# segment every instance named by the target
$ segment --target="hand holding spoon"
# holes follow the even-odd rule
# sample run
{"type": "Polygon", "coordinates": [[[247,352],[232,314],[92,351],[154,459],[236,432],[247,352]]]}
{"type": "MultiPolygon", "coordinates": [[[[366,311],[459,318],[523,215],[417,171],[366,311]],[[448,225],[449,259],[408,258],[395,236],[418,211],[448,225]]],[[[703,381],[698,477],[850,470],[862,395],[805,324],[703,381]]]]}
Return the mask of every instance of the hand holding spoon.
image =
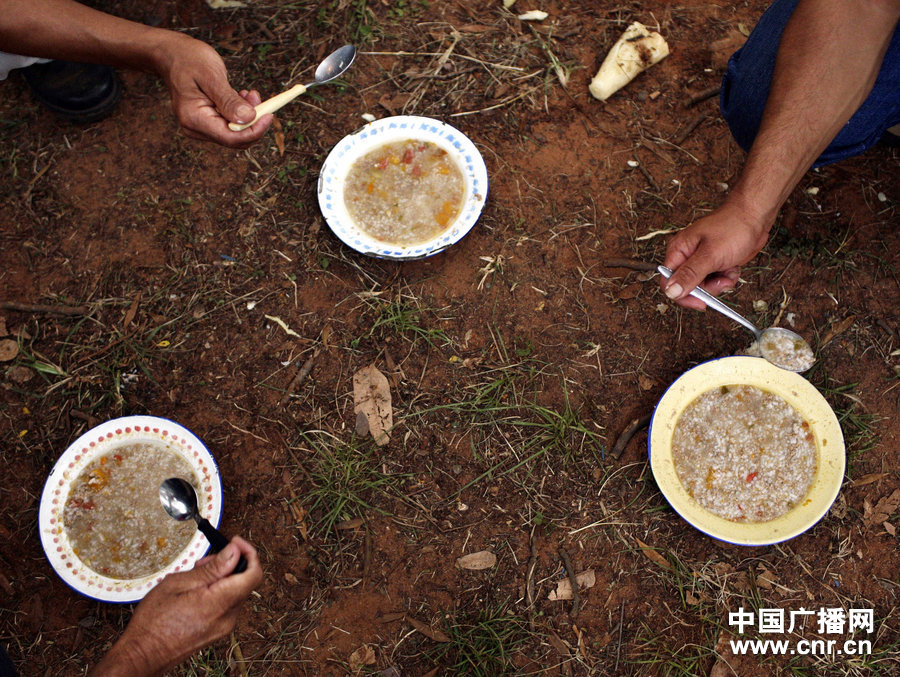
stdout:
{"type": "MultiPolygon", "coordinates": [[[[228,545],[228,539],[205,519],[199,515],[196,492],[193,486],[186,480],[177,477],[164,480],[159,489],[160,500],[167,513],[173,518],[179,521],[185,521],[192,518],[196,521],[198,528],[206,537],[213,553],[218,553],[228,545]]],[[[247,567],[247,560],[242,554],[232,573],[243,573],[247,567]]]]}
{"type": "MultiPolygon", "coordinates": [[[[754,334],[761,356],[776,366],[794,372],[805,372],[815,364],[814,354],[806,341],[796,333],[780,327],[772,327],[761,330],[748,320],[700,287],[695,287],[689,294],[705,303],[710,307],[742,325],[754,334]]],[[[660,264],[657,269],[664,277],[669,278],[674,271],[660,264]]]]}
{"type": "Polygon", "coordinates": [[[306,91],[313,86],[323,84],[335,79],[344,73],[354,62],[357,49],[352,45],[345,45],[335,51],[323,60],[316,69],[313,82],[305,84],[299,84],[283,92],[264,101],[255,107],[256,115],[253,121],[243,124],[229,123],[229,128],[233,131],[240,131],[252,125],[263,115],[273,113],[306,91]]]}

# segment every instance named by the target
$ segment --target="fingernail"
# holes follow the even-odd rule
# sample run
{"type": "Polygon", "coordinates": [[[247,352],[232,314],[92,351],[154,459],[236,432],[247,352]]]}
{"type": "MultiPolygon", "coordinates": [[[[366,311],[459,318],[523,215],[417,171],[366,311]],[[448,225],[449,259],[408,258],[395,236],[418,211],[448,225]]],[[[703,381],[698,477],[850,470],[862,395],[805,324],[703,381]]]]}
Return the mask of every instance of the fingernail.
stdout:
{"type": "Polygon", "coordinates": [[[236,548],[233,544],[228,544],[223,550],[219,552],[218,557],[220,560],[227,563],[229,561],[235,556],[236,552],[236,548]]]}
{"type": "Polygon", "coordinates": [[[680,284],[676,283],[673,283],[665,289],[665,293],[667,297],[674,300],[680,298],[682,294],[683,290],[680,284]]]}
{"type": "Polygon", "coordinates": [[[250,106],[245,104],[238,107],[236,114],[238,118],[237,122],[242,124],[253,120],[255,116],[255,112],[254,108],[250,106]]]}

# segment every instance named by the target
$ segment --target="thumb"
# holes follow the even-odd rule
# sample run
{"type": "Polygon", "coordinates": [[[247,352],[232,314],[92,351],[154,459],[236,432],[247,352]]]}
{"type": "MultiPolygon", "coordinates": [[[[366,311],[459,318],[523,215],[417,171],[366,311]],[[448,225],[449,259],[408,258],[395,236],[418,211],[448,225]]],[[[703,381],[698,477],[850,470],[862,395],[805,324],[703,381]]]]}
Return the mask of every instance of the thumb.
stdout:
{"type": "Polygon", "coordinates": [[[688,295],[693,289],[701,284],[710,273],[715,272],[716,268],[711,255],[701,246],[676,269],[673,274],[667,281],[663,288],[666,296],[673,300],[678,300],[688,295]]]}
{"type": "Polygon", "coordinates": [[[244,124],[253,121],[256,116],[256,112],[253,106],[226,83],[221,87],[217,87],[214,91],[210,93],[210,97],[218,110],[228,121],[240,124],[244,124]]]}
{"type": "Polygon", "coordinates": [[[196,575],[197,579],[195,582],[206,585],[210,585],[217,581],[230,575],[237,564],[239,555],[239,550],[234,543],[230,543],[215,555],[206,559],[202,564],[189,573],[196,575]]]}

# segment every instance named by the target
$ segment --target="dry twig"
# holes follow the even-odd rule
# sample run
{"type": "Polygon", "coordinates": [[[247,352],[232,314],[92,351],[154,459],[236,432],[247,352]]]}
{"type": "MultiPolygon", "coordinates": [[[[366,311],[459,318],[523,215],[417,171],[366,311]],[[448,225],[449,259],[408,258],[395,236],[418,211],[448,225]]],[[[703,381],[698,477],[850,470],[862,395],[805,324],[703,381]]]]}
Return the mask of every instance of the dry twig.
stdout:
{"type": "Polygon", "coordinates": [[[279,409],[283,408],[295,391],[309,375],[314,365],[314,361],[318,354],[318,350],[314,350],[313,354],[309,357],[297,373],[286,390],[278,406],[279,409]]]}
{"type": "Polygon", "coordinates": [[[8,301],[0,302],[0,309],[29,313],[42,314],[52,314],[70,316],[79,316],[88,315],[92,310],[87,306],[74,306],[52,305],[32,304],[8,301]]]}
{"type": "Polygon", "coordinates": [[[628,443],[637,432],[648,425],[651,419],[651,415],[646,415],[633,420],[617,439],[610,452],[612,457],[618,461],[628,443]]]}
{"type": "Polygon", "coordinates": [[[721,87],[718,85],[706,89],[686,99],[684,103],[685,107],[691,107],[708,99],[715,97],[720,93],[721,87]]]}
{"type": "Polygon", "coordinates": [[[695,117],[679,135],[672,142],[674,145],[679,146],[706,120],[707,116],[704,112],[695,117]]]}
{"type": "Polygon", "coordinates": [[[570,618],[574,618],[579,614],[581,603],[581,598],[578,589],[579,586],[577,581],[574,567],[569,553],[562,547],[559,547],[558,552],[562,561],[572,589],[573,601],[572,607],[570,611],[570,618]]]}
{"type": "Polygon", "coordinates": [[[655,272],[657,268],[656,264],[637,260],[618,258],[611,258],[604,261],[602,265],[607,268],[623,268],[645,272],[655,272]]]}

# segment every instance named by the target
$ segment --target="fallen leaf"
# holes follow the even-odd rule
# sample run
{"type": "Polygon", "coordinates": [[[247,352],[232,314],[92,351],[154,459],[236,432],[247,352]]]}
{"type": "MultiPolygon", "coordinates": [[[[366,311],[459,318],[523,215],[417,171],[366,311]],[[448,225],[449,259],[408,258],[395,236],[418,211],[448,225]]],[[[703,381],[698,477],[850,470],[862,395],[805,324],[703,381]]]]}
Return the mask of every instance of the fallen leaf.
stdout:
{"type": "Polygon", "coordinates": [[[655,381],[648,377],[642,374],[638,375],[638,382],[639,386],[642,390],[647,391],[651,390],[655,385],[655,381]]]}
{"type": "Polygon", "coordinates": [[[0,340],[0,362],[12,361],[18,354],[19,350],[17,341],[10,339],[0,340]]]}
{"type": "Polygon", "coordinates": [[[369,427],[368,420],[364,411],[359,411],[356,416],[355,427],[356,436],[363,437],[369,433],[369,427]]]}
{"type": "Polygon", "coordinates": [[[888,473],[870,473],[859,478],[851,483],[851,486],[855,488],[876,482],[888,476],[888,473]]]}
{"type": "Polygon", "coordinates": [[[713,665],[708,677],[732,677],[735,673],[725,662],[720,659],[713,665]]]}
{"type": "Polygon", "coordinates": [[[774,574],[773,574],[767,570],[763,569],[758,575],[756,579],[757,586],[769,590],[773,589],[775,581],[774,574]]]}
{"type": "MultiPolygon", "coordinates": [[[[557,581],[556,589],[551,591],[548,596],[549,601],[558,601],[569,600],[573,598],[573,593],[571,583],[567,577],[557,581]]],[[[596,583],[595,571],[591,569],[580,573],[576,574],[576,580],[579,590],[592,588],[596,583]]]]}
{"type": "Polygon", "coordinates": [[[360,670],[363,666],[375,664],[376,659],[374,649],[367,644],[363,644],[363,645],[350,654],[348,662],[351,669],[355,671],[360,670]]]}
{"type": "Polygon", "coordinates": [[[670,570],[671,566],[664,556],[650,546],[643,542],[639,539],[635,539],[637,542],[643,554],[651,561],[655,563],[664,569],[670,570]]]}
{"type": "Polygon", "coordinates": [[[385,94],[380,98],[378,103],[392,115],[402,112],[404,107],[409,101],[412,95],[408,93],[400,93],[402,94],[391,95],[385,94]]]}
{"type": "Polygon", "coordinates": [[[885,521],[882,525],[887,533],[892,536],[896,536],[896,528],[889,522],[885,521]]]}
{"type": "Polygon", "coordinates": [[[364,524],[364,520],[361,518],[352,518],[354,519],[342,520],[335,524],[335,528],[339,530],[353,530],[358,528],[364,524]]]}
{"type": "Polygon", "coordinates": [[[457,566],[463,569],[472,570],[482,570],[490,568],[496,564],[497,558],[495,554],[487,550],[469,554],[457,559],[457,566]]]}
{"type": "Polygon", "coordinates": [[[8,329],[6,323],[5,317],[0,316],[0,337],[4,337],[9,335],[8,329]]]}
{"type": "Polygon", "coordinates": [[[466,33],[481,33],[493,31],[498,29],[496,27],[487,25],[479,24],[465,24],[467,25],[458,26],[457,29],[459,32],[466,33]]]}
{"type": "Polygon", "coordinates": [[[280,122],[276,117],[273,122],[274,138],[279,155],[283,157],[285,150],[285,136],[280,122]]]}
{"type": "Polygon", "coordinates": [[[897,489],[891,494],[880,499],[868,515],[864,519],[866,527],[871,527],[888,521],[893,514],[897,512],[900,507],[900,489],[897,489]]]}
{"type": "Polygon", "coordinates": [[[519,15],[518,14],[518,19],[524,21],[542,21],[548,17],[548,13],[544,11],[538,10],[531,10],[519,15]]]}
{"type": "Polygon", "coordinates": [[[140,292],[134,299],[130,305],[124,317],[122,325],[123,331],[127,329],[134,319],[138,309],[141,297],[140,292]]]}
{"type": "Polygon", "coordinates": [[[297,584],[298,580],[295,575],[287,571],[284,575],[285,582],[286,581],[291,584],[297,584]]]}
{"type": "Polygon", "coordinates": [[[824,338],[819,343],[819,347],[820,349],[829,343],[835,338],[849,329],[854,324],[855,316],[852,315],[833,325],[826,331],[824,338]]]}
{"type": "Polygon", "coordinates": [[[390,387],[386,376],[373,365],[361,369],[353,375],[354,397],[354,409],[358,417],[360,412],[364,413],[370,432],[376,443],[380,446],[387,444],[390,440],[388,432],[393,425],[390,387]]]}
{"type": "Polygon", "coordinates": [[[212,9],[222,9],[241,8],[246,7],[246,3],[238,0],[206,0],[208,6],[212,9]]]}
{"type": "Polygon", "coordinates": [[[382,624],[390,623],[398,621],[403,619],[407,615],[403,612],[391,612],[375,618],[376,622],[382,624]]]}
{"type": "Polygon", "coordinates": [[[33,378],[35,372],[31,369],[22,365],[18,365],[10,368],[6,373],[8,379],[16,383],[23,384],[29,381],[33,378]]]}
{"type": "Polygon", "coordinates": [[[548,640],[551,645],[562,658],[569,658],[571,654],[567,645],[555,632],[550,632],[548,640]]]}
{"type": "Polygon", "coordinates": [[[640,292],[644,286],[643,284],[638,282],[629,285],[623,288],[617,293],[617,297],[622,300],[629,300],[635,298],[640,292]]]}
{"type": "Polygon", "coordinates": [[[407,616],[407,620],[414,629],[421,634],[435,641],[443,643],[450,642],[450,638],[446,634],[439,630],[435,629],[428,625],[412,617],[407,616]]]}

